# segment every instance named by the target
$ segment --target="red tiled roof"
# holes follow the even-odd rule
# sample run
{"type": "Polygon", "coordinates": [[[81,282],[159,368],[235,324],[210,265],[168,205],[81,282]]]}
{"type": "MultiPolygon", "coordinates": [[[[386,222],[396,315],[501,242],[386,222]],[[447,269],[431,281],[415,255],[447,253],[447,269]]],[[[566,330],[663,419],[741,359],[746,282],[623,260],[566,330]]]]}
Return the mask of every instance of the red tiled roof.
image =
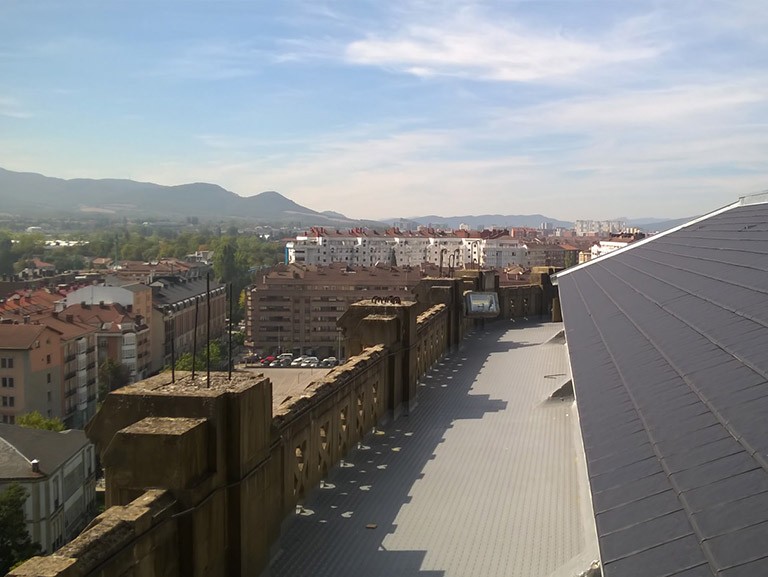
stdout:
{"type": "Polygon", "coordinates": [[[32,348],[35,341],[39,339],[40,334],[47,328],[43,325],[29,324],[10,324],[0,323],[0,349],[5,349],[24,350],[32,348]]]}

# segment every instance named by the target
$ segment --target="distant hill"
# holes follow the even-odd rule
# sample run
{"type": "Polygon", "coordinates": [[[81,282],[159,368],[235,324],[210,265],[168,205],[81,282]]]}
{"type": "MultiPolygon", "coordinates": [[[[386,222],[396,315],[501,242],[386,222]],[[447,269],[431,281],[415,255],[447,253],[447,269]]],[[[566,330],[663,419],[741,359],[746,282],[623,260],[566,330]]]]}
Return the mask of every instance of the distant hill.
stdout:
{"type": "Polygon", "coordinates": [[[575,223],[556,219],[539,214],[529,215],[510,215],[489,214],[476,216],[471,215],[448,217],[434,215],[411,217],[405,220],[424,225],[441,226],[456,229],[462,224],[468,224],[472,229],[496,227],[526,227],[539,228],[544,223],[550,223],[552,227],[572,228],[575,223]]]}
{"type": "Polygon", "coordinates": [[[386,226],[380,222],[355,220],[334,212],[321,213],[301,206],[275,191],[264,192],[250,197],[242,197],[215,184],[201,183],[166,186],[129,180],[107,179],[77,179],[67,180],[30,173],[14,172],[0,168],[0,212],[24,216],[44,216],[98,214],[120,217],[127,216],[133,218],[167,217],[182,219],[188,216],[209,219],[241,219],[259,223],[307,227],[316,225],[342,228],[364,226],[380,228],[386,226]]]}

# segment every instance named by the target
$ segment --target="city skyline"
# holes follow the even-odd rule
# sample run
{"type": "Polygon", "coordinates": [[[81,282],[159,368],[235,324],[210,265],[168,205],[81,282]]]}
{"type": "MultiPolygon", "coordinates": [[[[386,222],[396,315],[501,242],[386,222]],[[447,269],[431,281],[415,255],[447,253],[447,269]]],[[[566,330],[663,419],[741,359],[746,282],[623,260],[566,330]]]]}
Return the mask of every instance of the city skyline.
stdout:
{"type": "Polygon", "coordinates": [[[759,1],[662,2],[516,2],[404,1],[391,3],[287,1],[274,5],[231,1],[95,3],[78,0],[64,5],[50,2],[6,4],[0,12],[0,136],[3,168],[65,178],[126,178],[169,185],[200,181],[216,183],[244,197],[273,189],[311,210],[338,210],[351,218],[489,213],[546,214],[556,218],[683,217],[704,213],[766,187],[768,76],[760,59],[767,46],[762,33],[768,14],[759,1]]]}

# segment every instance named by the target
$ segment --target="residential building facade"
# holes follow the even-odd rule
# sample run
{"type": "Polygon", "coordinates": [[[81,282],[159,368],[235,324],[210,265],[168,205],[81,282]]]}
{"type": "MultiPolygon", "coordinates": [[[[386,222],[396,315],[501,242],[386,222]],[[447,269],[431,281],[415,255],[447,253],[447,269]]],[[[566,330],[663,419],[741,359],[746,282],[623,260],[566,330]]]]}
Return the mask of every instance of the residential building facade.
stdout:
{"type": "Polygon", "coordinates": [[[196,337],[198,346],[203,347],[209,334],[212,340],[220,338],[226,332],[226,319],[228,314],[226,286],[220,283],[203,279],[188,280],[176,277],[163,277],[155,280],[151,285],[153,307],[150,326],[151,334],[151,354],[153,371],[172,364],[172,357],[179,358],[183,353],[192,352],[196,337]],[[210,305],[210,316],[208,311],[210,305]]]}
{"type": "Polygon", "coordinates": [[[82,431],[72,430],[57,432],[33,429],[0,423],[0,494],[12,483],[18,483],[27,490],[28,497],[24,507],[24,513],[28,531],[33,541],[39,543],[45,553],[51,553],[76,536],[94,516],[96,511],[95,489],[96,479],[95,449],[82,431]]]}
{"type": "Polygon", "coordinates": [[[58,333],[44,325],[26,324],[15,324],[7,322],[0,322],[0,422],[7,424],[14,424],[19,416],[32,411],[37,411],[48,417],[63,417],[62,360],[58,333]]]}
{"type": "Polygon", "coordinates": [[[524,242],[507,231],[499,230],[477,232],[461,230],[448,233],[427,229],[416,231],[402,231],[398,229],[390,229],[382,233],[359,229],[353,229],[347,232],[330,231],[317,226],[308,234],[286,243],[286,263],[325,266],[335,263],[342,263],[353,267],[382,265],[401,266],[418,266],[424,263],[453,268],[500,268],[513,265],[536,266],[545,264],[531,261],[524,242]]]}
{"type": "MultiPolygon", "coordinates": [[[[52,346],[51,351],[39,358],[44,365],[44,372],[40,373],[31,362],[29,371],[25,373],[23,409],[16,403],[16,415],[38,409],[44,416],[61,418],[68,427],[81,428],[95,414],[98,377],[95,328],[75,320],[73,316],[60,314],[62,295],[49,289],[33,290],[26,290],[8,297],[0,307],[0,323],[17,327],[22,326],[39,327],[30,329],[3,329],[15,334],[23,334],[19,331],[34,331],[46,326],[54,331],[38,342],[40,346],[52,346]],[[45,381],[41,382],[41,374],[45,375],[45,381]]],[[[37,353],[30,353],[36,363],[37,353]]],[[[29,343],[25,340],[21,340],[25,347],[29,343]]]]}
{"type": "Polygon", "coordinates": [[[277,266],[246,292],[246,344],[261,353],[292,352],[296,354],[313,354],[317,356],[345,356],[343,341],[335,323],[353,302],[374,297],[396,296],[403,300],[412,300],[411,289],[425,276],[437,276],[439,271],[434,265],[426,265],[420,268],[387,266],[355,267],[336,263],[326,266],[293,264],[277,266]]]}
{"type": "Polygon", "coordinates": [[[132,314],[127,307],[117,303],[107,303],[102,301],[94,306],[85,302],[67,307],[62,314],[71,315],[79,322],[91,326],[96,330],[98,358],[97,362],[99,367],[109,359],[124,365],[129,369],[131,382],[142,380],[149,375],[151,367],[150,329],[144,317],[132,314]]]}

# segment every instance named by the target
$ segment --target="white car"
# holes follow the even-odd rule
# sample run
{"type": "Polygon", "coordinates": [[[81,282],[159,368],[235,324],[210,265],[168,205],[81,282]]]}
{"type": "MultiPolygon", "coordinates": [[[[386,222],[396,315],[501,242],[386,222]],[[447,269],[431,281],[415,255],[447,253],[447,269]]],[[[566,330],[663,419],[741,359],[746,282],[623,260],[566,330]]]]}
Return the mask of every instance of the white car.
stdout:
{"type": "Polygon", "coordinates": [[[299,356],[291,362],[290,366],[293,367],[300,367],[304,361],[306,357],[302,356],[299,356]]]}
{"type": "Polygon", "coordinates": [[[319,366],[319,360],[317,357],[309,356],[304,358],[300,366],[303,367],[315,367],[319,366]]]}

